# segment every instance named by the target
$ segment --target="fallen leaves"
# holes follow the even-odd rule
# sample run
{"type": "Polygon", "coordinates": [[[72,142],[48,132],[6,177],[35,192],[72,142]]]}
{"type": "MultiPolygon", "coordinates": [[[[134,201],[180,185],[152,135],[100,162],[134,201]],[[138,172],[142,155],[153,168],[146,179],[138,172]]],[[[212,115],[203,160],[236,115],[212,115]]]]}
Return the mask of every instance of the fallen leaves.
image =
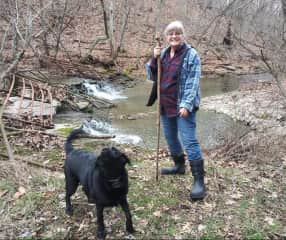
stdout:
{"type": "Polygon", "coordinates": [[[198,226],[198,231],[200,232],[206,229],[206,225],[200,224],[198,226]]]}
{"type": "Polygon", "coordinates": [[[157,217],[161,217],[162,214],[161,211],[156,211],[152,213],[154,214],[153,215],[157,217]]]}
{"type": "Polygon", "coordinates": [[[13,199],[16,200],[20,198],[21,197],[26,194],[26,189],[24,187],[20,186],[18,189],[18,191],[13,195],[13,199]]]}
{"type": "MultiPolygon", "coordinates": [[[[158,182],[154,182],[155,162],[155,153],[151,151],[142,151],[137,147],[133,152],[131,147],[127,146],[124,150],[133,161],[132,165],[128,167],[128,171],[130,179],[130,187],[128,196],[134,224],[136,231],[135,238],[143,238],[190,239],[196,236],[200,238],[209,234],[218,237],[224,236],[228,239],[243,239],[249,228],[255,226],[254,231],[261,231],[264,237],[274,229],[281,234],[283,228],[279,226],[284,218],[282,216],[285,203],[281,197],[283,193],[284,187],[275,183],[284,182],[283,168],[276,169],[267,162],[266,167],[272,171],[263,171],[266,166],[256,164],[250,161],[240,162],[228,162],[220,159],[213,164],[207,159],[206,169],[207,191],[208,195],[203,201],[195,202],[189,202],[189,196],[193,179],[188,171],[185,176],[174,176],[162,177],[158,182]],[[271,178],[273,169],[279,173],[279,178],[271,178]]],[[[95,208],[85,203],[86,199],[83,195],[75,196],[75,214],[71,219],[64,216],[65,200],[63,174],[58,174],[53,176],[61,180],[59,185],[45,186],[40,182],[35,184],[37,189],[42,189],[41,202],[34,202],[38,205],[34,211],[38,218],[36,228],[26,228],[33,232],[37,231],[37,236],[54,238],[58,236],[64,237],[67,233],[71,238],[79,239],[86,235],[90,239],[95,239],[94,234],[96,230],[96,216],[89,213],[95,208]]],[[[124,226],[125,216],[116,208],[105,211],[108,235],[112,238],[128,238],[124,226]]],[[[18,188],[14,196],[10,196],[12,200],[22,198],[31,188],[25,187],[18,188]]],[[[163,150],[160,164],[168,164],[168,157],[163,150]]],[[[4,188],[0,193],[3,199],[8,195],[4,188]]],[[[51,159],[40,156],[46,161],[51,159]]],[[[29,216],[25,216],[29,221],[29,216]]],[[[25,227],[29,224],[27,221],[25,227]]]]}
{"type": "Polygon", "coordinates": [[[268,224],[273,226],[274,224],[274,219],[272,217],[266,216],[264,219],[264,221],[268,223],[268,224]]]}

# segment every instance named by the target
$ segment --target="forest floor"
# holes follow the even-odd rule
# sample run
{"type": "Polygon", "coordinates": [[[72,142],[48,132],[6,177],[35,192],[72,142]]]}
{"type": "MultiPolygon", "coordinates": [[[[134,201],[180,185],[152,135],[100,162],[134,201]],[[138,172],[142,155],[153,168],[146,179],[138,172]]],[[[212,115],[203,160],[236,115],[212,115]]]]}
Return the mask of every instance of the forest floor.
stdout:
{"type": "MultiPolygon", "coordinates": [[[[251,127],[250,132],[234,141],[227,142],[222,146],[215,149],[204,150],[206,176],[207,196],[203,201],[191,202],[189,196],[192,184],[192,177],[188,168],[185,176],[160,176],[156,182],[156,152],[131,145],[123,145],[119,148],[128,155],[132,163],[128,168],[130,184],[128,197],[136,231],[132,236],[125,231],[125,218],[123,212],[118,208],[105,209],[105,221],[107,229],[107,239],[268,239],[286,239],[286,185],[286,159],[284,123],[285,119],[281,97],[273,83],[256,82],[242,87],[237,91],[229,94],[203,99],[202,108],[213,110],[223,112],[238,120],[243,121],[251,127]],[[255,111],[249,106],[250,102],[254,103],[255,111]],[[259,101],[266,98],[270,101],[259,101]],[[268,111],[271,107],[276,111],[268,111]]],[[[1,171],[0,176],[0,239],[9,239],[20,238],[24,239],[39,238],[62,239],[96,239],[96,225],[95,206],[89,203],[80,188],[73,198],[75,212],[73,218],[65,215],[65,193],[63,167],[65,156],[63,150],[64,139],[69,129],[57,138],[51,136],[35,135],[31,140],[29,134],[12,138],[14,150],[17,158],[14,163],[3,158],[0,162],[1,171]],[[38,141],[42,146],[35,146],[38,141]],[[27,143],[23,146],[23,138],[27,143]],[[37,162],[42,167],[36,166],[37,162]]],[[[105,145],[110,146],[110,141],[83,140],[76,143],[76,147],[98,152],[105,145]]],[[[163,145],[160,155],[160,167],[170,165],[169,156],[163,145]]]]}
{"type": "MultiPolygon", "coordinates": [[[[185,176],[160,176],[156,182],[156,152],[131,145],[121,145],[120,149],[128,155],[132,163],[128,168],[130,184],[128,197],[136,233],[131,236],[126,233],[124,213],[118,208],[105,209],[105,222],[107,229],[107,239],[286,239],[286,184],[285,111],[285,103],[274,82],[254,81],[231,93],[202,99],[202,109],[228,114],[235,120],[241,121],[250,126],[251,131],[214,149],[204,149],[207,195],[203,201],[191,202],[189,196],[193,180],[188,166],[185,176]]],[[[64,141],[70,129],[65,129],[58,137],[22,131],[19,135],[9,135],[16,158],[15,162],[8,160],[4,156],[6,152],[1,141],[0,154],[0,239],[96,239],[96,225],[95,206],[89,203],[80,188],[73,198],[75,209],[74,216],[70,217],[65,214],[65,189],[63,169],[65,155],[63,149],[64,141]]],[[[222,47],[209,49],[207,42],[198,49],[201,54],[203,74],[239,74],[261,72],[260,63],[250,57],[236,55],[241,52],[238,48],[236,52],[222,47]]],[[[97,62],[79,65],[80,57],[72,56],[77,64],[73,65],[60,60],[55,64],[51,61],[46,62],[44,68],[61,75],[76,76],[80,71],[76,71],[79,66],[89,73],[95,73],[97,64],[102,66],[103,56],[107,56],[106,44],[99,44],[104,51],[94,55],[97,62]]],[[[148,45],[145,50],[136,55],[120,54],[114,70],[138,76],[143,74],[146,57],[150,52],[148,45]]],[[[110,146],[110,141],[88,140],[77,141],[76,147],[98,152],[105,145],[110,146]]],[[[95,23],[84,24],[82,41],[90,40],[93,33],[97,31],[95,23]]],[[[171,165],[166,147],[162,146],[160,157],[160,167],[171,165]]],[[[22,69],[38,66],[40,61],[27,57],[22,63],[22,69]]],[[[70,32],[64,40],[66,49],[74,49],[70,32]]],[[[137,54],[140,49],[135,41],[127,48],[137,54]]],[[[108,65],[105,72],[113,70],[108,65]]],[[[86,48],[83,43],[82,49],[86,48]]]]}

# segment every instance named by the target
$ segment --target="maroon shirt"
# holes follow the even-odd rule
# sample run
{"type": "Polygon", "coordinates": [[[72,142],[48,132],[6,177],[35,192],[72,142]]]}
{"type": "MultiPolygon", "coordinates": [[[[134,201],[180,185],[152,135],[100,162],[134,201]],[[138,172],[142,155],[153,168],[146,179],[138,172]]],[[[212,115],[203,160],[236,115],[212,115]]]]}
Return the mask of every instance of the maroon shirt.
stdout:
{"type": "MultiPolygon", "coordinates": [[[[177,106],[178,88],[178,69],[180,62],[182,56],[186,48],[186,44],[184,44],[177,49],[176,50],[174,56],[170,59],[170,48],[166,50],[166,52],[163,57],[161,61],[162,72],[161,76],[160,93],[160,107],[161,115],[164,115],[168,117],[172,117],[177,116],[178,112],[177,106]]],[[[151,69],[157,69],[155,58],[150,65],[151,69]]]]}

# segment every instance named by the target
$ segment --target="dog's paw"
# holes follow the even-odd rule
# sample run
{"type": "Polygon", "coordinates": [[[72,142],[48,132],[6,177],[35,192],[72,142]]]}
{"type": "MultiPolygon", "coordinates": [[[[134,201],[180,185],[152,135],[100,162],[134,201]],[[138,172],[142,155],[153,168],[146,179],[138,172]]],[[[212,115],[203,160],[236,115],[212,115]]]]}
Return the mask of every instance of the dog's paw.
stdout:
{"type": "Polygon", "coordinates": [[[135,233],[135,230],[132,225],[126,227],[128,228],[126,229],[128,233],[132,233],[130,234],[135,233]]]}
{"type": "Polygon", "coordinates": [[[97,238],[101,240],[104,240],[106,236],[106,231],[104,230],[99,230],[101,231],[97,231],[97,238]]]}
{"type": "Polygon", "coordinates": [[[72,216],[73,214],[73,208],[71,207],[67,207],[65,211],[67,215],[72,216]]]}

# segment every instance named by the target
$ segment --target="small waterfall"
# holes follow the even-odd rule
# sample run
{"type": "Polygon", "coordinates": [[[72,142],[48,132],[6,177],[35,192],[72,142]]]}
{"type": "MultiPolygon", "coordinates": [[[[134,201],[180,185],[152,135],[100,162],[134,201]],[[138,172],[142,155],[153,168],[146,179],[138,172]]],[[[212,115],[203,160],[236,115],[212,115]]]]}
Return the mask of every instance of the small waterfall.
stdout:
{"type": "MultiPolygon", "coordinates": [[[[131,144],[138,145],[143,142],[141,137],[134,135],[126,134],[122,133],[117,129],[112,127],[109,123],[102,121],[98,119],[91,119],[93,120],[83,122],[83,127],[86,132],[92,135],[100,135],[105,134],[114,135],[116,136],[112,140],[118,143],[125,144],[131,144]]],[[[102,98],[112,101],[113,100],[127,99],[127,97],[121,94],[121,91],[117,89],[111,84],[102,82],[97,84],[92,84],[87,81],[83,82],[83,86],[87,92],[88,95],[97,96],[95,97],[102,98]]]]}
{"type": "Polygon", "coordinates": [[[115,129],[108,123],[97,119],[93,119],[89,121],[85,120],[84,120],[82,124],[83,126],[84,131],[92,135],[97,135],[110,134],[114,134],[115,129]]]}
{"type": "Polygon", "coordinates": [[[94,84],[90,83],[87,81],[86,80],[83,84],[83,86],[87,92],[88,95],[94,96],[100,98],[101,98],[112,101],[113,100],[123,99],[127,99],[127,97],[122,95],[120,90],[116,89],[112,84],[106,83],[101,82],[101,83],[94,84]]]}
{"type": "Polygon", "coordinates": [[[114,136],[116,137],[111,140],[121,144],[130,144],[139,145],[143,143],[143,142],[142,138],[136,135],[125,134],[120,132],[118,129],[112,127],[109,123],[96,119],[89,120],[91,121],[84,120],[82,125],[83,125],[84,132],[85,131],[91,135],[102,135],[106,134],[111,135],[116,135],[114,136]]]}

